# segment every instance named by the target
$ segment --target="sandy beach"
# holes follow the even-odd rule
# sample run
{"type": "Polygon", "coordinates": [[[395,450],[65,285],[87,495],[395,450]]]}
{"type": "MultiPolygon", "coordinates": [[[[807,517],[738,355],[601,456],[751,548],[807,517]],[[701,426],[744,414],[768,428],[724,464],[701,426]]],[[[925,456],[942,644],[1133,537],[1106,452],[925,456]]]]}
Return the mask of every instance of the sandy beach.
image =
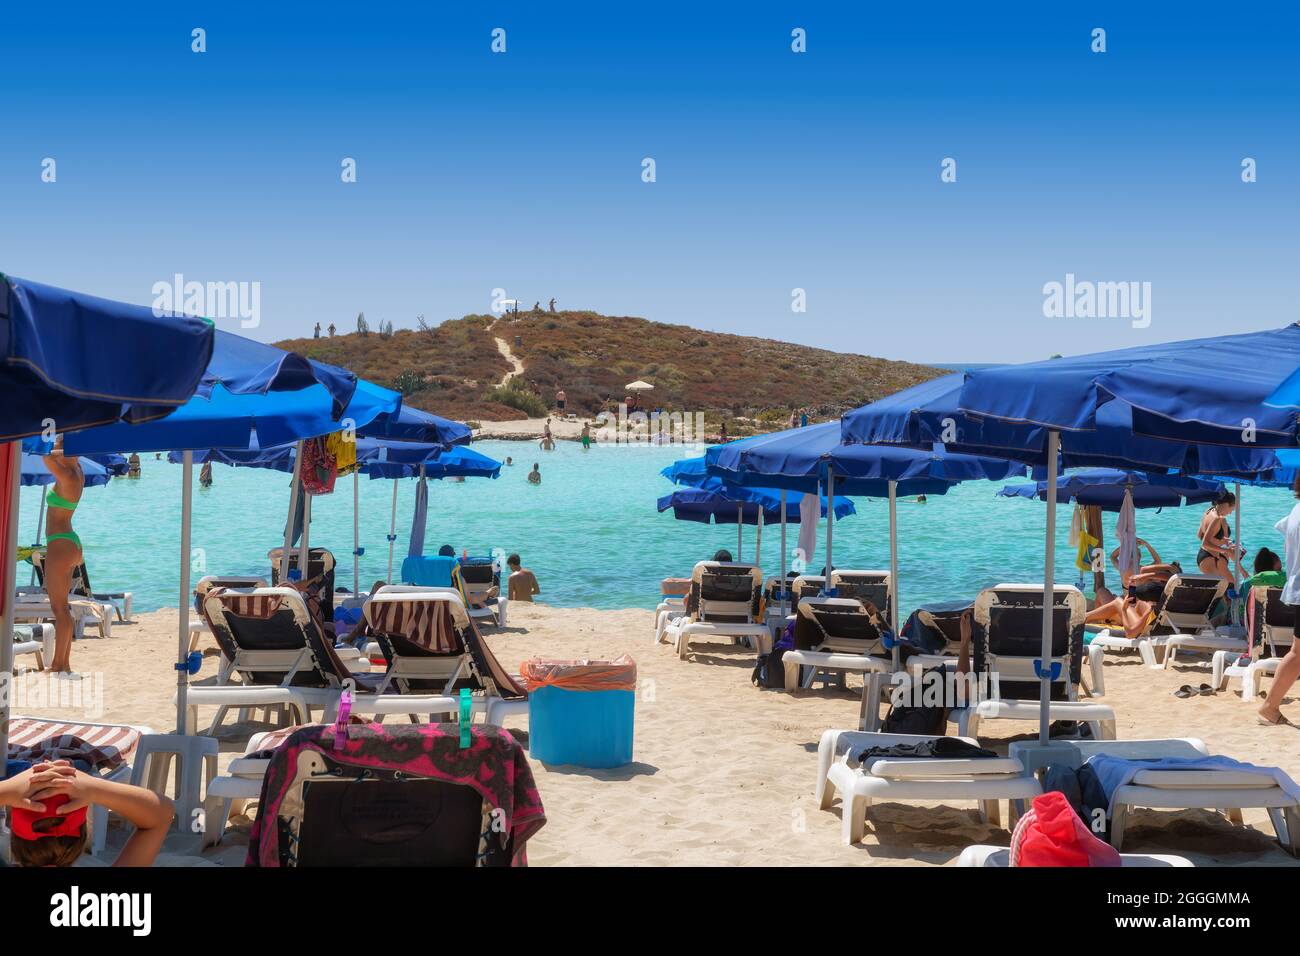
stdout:
{"type": "MultiPolygon", "coordinates": [[[[729,645],[703,645],[690,662],[680,662],[669,645],[652,645],[652,613],[644,610],[600,611],[512,604],[508,629],[484,633],[502,663],[514,669],[525,658],[612,658],[627,652],[639,663],[635,763],[609,772],[532,763],[549,821],[528,847],[531,865],[946,865],[971,843],[1008,843],[1008,832],[979,823],[974,807],[884,804],[869,811],[867,841],[851,848],[840,843],[840,808],[818,811],[812,796],[817,741],[825,729],[855,725],[858,688],[788,693],[756,689],[749,681],[752,653],[729,645]]],[[[1117,710],[1119,738],[1186,736],[1203,738],[1213,752],[1283,769],[1300,779],[1300,731],[1293,727],[1257,727],[1253,710],[1234,690],[1182,701],[1171,694],[1180,684],[1208,681],[1208,668],[1180,664],[1168,672],[1147,670],[1133,656],[1106,664],[1106,701],[1117,710]]],[[[112,640],[89,638],[74,646],[74,667],[88,676],[88,690],[103,689],[101,720],[147,725],[160,732],[172,731],[176,611],[162,610],[138,616],[138,623],[115,628],[112,640]]],[[[1198,865],[1297,865],[1276,843],[1264,811],[1247,812],[1245,829],[1207,812],[1137,811],[1130,824],[1125,850],[1184,854],[1198,865]]],[[[238,827],[217,850],[197,855],[197,838],[175,834],[159,865],[242,865],[245,827],[238,827]]],[[[228,725],[221,742],[223,768],[263,724],[228,725]]],[[[987,744],[1002,751],[1017,730],[1023,740],[1033,732],[1032,724],[991,727],[987,744]]],[[[72,718],[80,712],[18,704],[16,713],[72,718]]],[[[35,693],[40,676],[32,671],[18,678],[18,695],[35,693]]],[[[211,682],[217,666],[212,644],[198,680],[211,682]]],[[[1284,708],[1292,720],[1300,721],[1300,701],[1292,696],[1284,708]]],[[[506,723],[526,740],[527,719],[506,723]]]]}

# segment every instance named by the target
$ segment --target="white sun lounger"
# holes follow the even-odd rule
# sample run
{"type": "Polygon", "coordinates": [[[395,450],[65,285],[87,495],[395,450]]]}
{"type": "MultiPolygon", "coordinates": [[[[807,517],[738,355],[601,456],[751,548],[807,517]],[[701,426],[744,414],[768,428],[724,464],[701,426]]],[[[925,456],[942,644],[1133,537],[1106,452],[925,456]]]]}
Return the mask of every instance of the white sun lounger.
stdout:
{"type": "MultiPolygon", "coordinates": [[[[1007,720],[1039,722],[1040,706],[1036,693],[1031,699],[1003,698],[1002,682],[1038,683],[1035,667],[1036,654],[1023,654],[1024,647],[1038,649],[1042,627],[1042,584],[1000,584],[981,592],[974,605],[973,674],[989,682],[989,695],[971,706],[951,710],[948,719],[957,722],[959,735],[977,737],[980,723],[987,720],[1007,720]]],[[[1088,722],[1096,739],[1115,739],[1116,715],[1111,707],[1094,702],[1081,702],[1076,699],[1076,685],[1071,672],[1075,657],[1075,642],[1081,640],[1086,606],[1082,593],[1073,587],[1058,585],[1054,588],[1053,639],[1055,654],[1049,665],[1060,669],[1055,682],[1066,687],[1067,700],[1052,700],[1049,705],[1049,719],[1088,722]]]]}
{"type": "MultiPolygon", "coordinates": [[[[74,639],[83,639],[86,626],[95,627],[102,638],[111,638],[115,609],[111,603],[89,598],[70,595],[69,604],[74,623],[74,639]]],[[[53,622],[54,614],[48,596],[43,590],[24,587],[18,589],[14,610],[15,621],[21,623],[53,622]]]]}
{"type": "Polygon", "coordinates": [[[760,654],[769,652],[773,643],[771,633],[764,620],[762,605],[763,578],[760,570],[749,563],[698,562],[693,569],[691,592],[687,600],[687,613],[668,622],[663,631],[662,639],[673,642],[680,659],[686,660],[689,655],[691,642],[717,638],[725,639],[732,643],[746,638],[756,646],[760,654]]]}
{"type": "Polygon", "coordinates": [[[1170,646],[1192,646],[1193,635],[1203,631],[1213,631],[1208,615],[1226,591],[1227,582],[1216,576],[1197,574],[1175,574],[1168,579],[1159,602],[1160,610],[1144,633],[1135,638],[1126,638],[1123,632],[1105,628],[1097,632],[1088,644],[1089,663],[1094,673],[1094,681],[1098,680],[1103,654],[1107,651],[1137,651],[1144,665],[1154,668],[1162,666],[1157,661],[1157,649],[1164,649],[1166,667],[1169,661],[1170,646]],[[1173,634],[1156,633],[1164,630],[1173,630],[1173,634]]]}
{"type": "MultiPolygon", "coordinates": [[[[1292,855],[1300,855],[1300,802],[1283,789],[1273,775],[1232,770],[1178,770],[1162,769],[1137,771],[1131,782],[1117,788],[1112,796],[1110,811],[1110,842],[1117,850],[1122,847],[1129,810],[1134,807],[1161,809],[1205,809],[1225,811],[1229,821],[1242,824],[1241,810],[1259,808],[1267,811],[1280,844],[1292,855]]],[[[1208,755],[1206,745],[1198,738],[1111,741],[1069,741],[1078,751],[1082,762],[1095,753],[1132,759],[1194,758],[1208,755]]],[[[1009,755],[1016,756],[1034,743],[1014,742],[1009,745],[1009,755]]]]}
{"type": "Polygon", "coordinates": [[[1253,655],[1246,664],[1238,663],[1246,652],[1232,649],[1221,649],[1214,652],[1212,660],[1212,686],[1217,690],[1222,689],[1231,677],[1241,678],[1242,701],[1253,702],[1261,690],[1262,678],[1275,674],[1282,658],[1290,650],[1294,640],[1294,610],[1281,602],[1281,588],[1253,587],[1249,597],[1253,604],[1253,655]],[[1272,656],[1266,657],[1258,656],[1266,647],[1272,656]]]}
{"type": "MultiPolygon", "coordinates": [[[[923,736],[859,732],[847,730],[829,730],[822,734],[818,749],[818,765],[815,795],[820,809],[829,809],[838,793],[842,802],[842,841],[847,844],[860,843],[865,833],[865,812],[872,800],[885,801],[916,800],[946,802],[978,802],[983,820],[996,824],[999,819],[999,800],[1026,801],[1043,793],[1036,778],[1024,773],[1020,760],[1008,758],[979,758],[955,760],[926,758],[874,758],[862,766],[851,760],[851,751],[861,747],[916,743],[937,738],[923,736]]],[[[973,738],[961,738],[973,745],[978,745],[973,738]]]]}
{"type": "Polygon", "coordinates": [[[785,652],[782,657],[786,689],[809,688],[820,673],[833,673],[841,676],[848,673],[863,674],[864,684],[859,730],[875,731],[880,727],[879,702],[888,690],[890,676],[893,672],[892,662],[884,646],[882,634],[859,599],[818,597],[801,600],[796,616],[795,633],[796,648],[785,652]]]}

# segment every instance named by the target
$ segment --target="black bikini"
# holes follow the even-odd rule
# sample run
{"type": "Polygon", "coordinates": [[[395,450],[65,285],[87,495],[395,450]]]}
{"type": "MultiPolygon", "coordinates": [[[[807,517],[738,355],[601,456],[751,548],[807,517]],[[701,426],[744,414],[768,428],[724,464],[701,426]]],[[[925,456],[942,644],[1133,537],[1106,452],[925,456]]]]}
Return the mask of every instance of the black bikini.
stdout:
{"type": "MultiPolygon", "coordinates": [[[[1206,550],[1202,547],[1198,552],[1197,557],[1197,563],[1198,567],[1205,558],[1218,558],[1223,556],[1221,555],[1212,553],[1206,550]]],[[[1214,537],[1215,541],[1219,541],[1227,536],[1225,526],[1226,522],[1222,522],[1222,518],[1219,518],[1221,522],[1217,533],[1214,537]]]]}

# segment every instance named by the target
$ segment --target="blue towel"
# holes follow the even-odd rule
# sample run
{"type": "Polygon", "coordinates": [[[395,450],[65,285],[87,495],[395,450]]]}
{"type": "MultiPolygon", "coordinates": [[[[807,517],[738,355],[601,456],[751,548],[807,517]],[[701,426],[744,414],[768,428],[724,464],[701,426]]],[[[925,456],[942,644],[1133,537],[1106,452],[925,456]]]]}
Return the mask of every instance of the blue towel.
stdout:
{"type": "Polygon", "coordinates": [[[1128,784],[1138,772],[1145,770],[1220,770],[1255,772],[1273,778],[1281,788],[1295,799],[1300,800],[1300,787],[1280,768],[1259,766],[1243,762],[1224,756],[1206,756],[1191,758],[1130,759],[1099,754],[1091,756],[1086,763],[1095,772],[1108,802],[1112,801],[1115,791],[1120,787],[1128,784]]]}
{"type": "Polygon", "coordinates": [[[454,587],[453,572],[459,563],[456,558],[447,556],[420,556],[407,557],[403,562],[401,569],[401,578],[404,583],[432,587],[454,587]]]}

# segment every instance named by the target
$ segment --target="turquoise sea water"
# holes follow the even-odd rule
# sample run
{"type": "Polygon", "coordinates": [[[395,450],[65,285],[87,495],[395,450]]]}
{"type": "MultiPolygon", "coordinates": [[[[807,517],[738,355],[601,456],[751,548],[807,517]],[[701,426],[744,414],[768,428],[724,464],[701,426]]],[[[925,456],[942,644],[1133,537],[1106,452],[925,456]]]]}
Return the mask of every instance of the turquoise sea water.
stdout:
{"type": "MultiPolygon", "coordinates": [[[[498,459],[515,458],[498,480],[430,481],[427,554],[445,543],[476,553],[518,551],[540,579],[543,600],[556,605],[607,608],[655,606],[663,577],[688,574],[693,563],[724,547],[736,552],[736,527],[683,522],[655,511],[655,499],[673,489],[658,470],[683,454],[681,447],[596,446],[586,453],[575,442],[559,442],[554,452],[539,452],[535,443],[488,441],[473,447],[498,459]],[[541,462],[542,485],[530,487],[525,476],[534,461],[541,462]]],[[[973,596],[981,587],[1000,581],[1041,581],[1045,506],[1039,501],[994,498],[995,483],[971,482],[922,504],[903,499],[898,505],[901,608],[906,611],[919,602],[973,596]]],[[[177,605],[181,466],[144,455],[142,479],[117,478],[104,487],[86,489],[75,520],[96,590],[132,590],[140,610],[177,605]]],[[[195,488],[193,537],[198,573],[268,574],[267,551],[281,543],[288,497],[288,475],[216,465],[212,489],[195,488]]],[[[888,568],[888,502],[858,499],[858,514],[835,523],[834,556],[838,567],[888,568]]],[[[360,477],[362,588],[385,575],[393,482],[360,477]]],[[[330,548],[339,560],[338,584],[352,584],[352,484],[346,477],[331,496],[314,499],[311,543],[330,548]]],[[[1180,560],[1190,571],[1196,550],[1195,534],[1201,506],[1138,513],[1138,531],[1168,560],[1180,560]]],[[[1245,488],[1242,541],[1253,552],[1262,545],[1281,552],[1283,540],[1272,526],[1295,503],[1287,490],[1245,488]]],[[[406,553],[416,482],[398,481],[398,537],[394,570],[406,553]]],[[[1058,515],[1058,580],[1072,584],[1078,577],[1066,541],[1071,509],[1062,505],[1058,515]]],[[[20,543],[34,541],[40,488],[23,488],[20,543]]],[[[768,575],[779,570],[779,525],[764,528],[761,562],[768,575]]],[[[823,566],[825,541],[824,522],[811,567],[823,566]]],[[[744,528],[744,556],[752,559],[756,529],[744,528]]],[[[1113,547],[1114,515],[1106,516],[1107,547],[1113,547]]],[[[19,583],[27,584],[31,566],[19,565],[19,583]]],[[[798,529],[791,525],[787,545],[793,550],[798,529]]]]}

